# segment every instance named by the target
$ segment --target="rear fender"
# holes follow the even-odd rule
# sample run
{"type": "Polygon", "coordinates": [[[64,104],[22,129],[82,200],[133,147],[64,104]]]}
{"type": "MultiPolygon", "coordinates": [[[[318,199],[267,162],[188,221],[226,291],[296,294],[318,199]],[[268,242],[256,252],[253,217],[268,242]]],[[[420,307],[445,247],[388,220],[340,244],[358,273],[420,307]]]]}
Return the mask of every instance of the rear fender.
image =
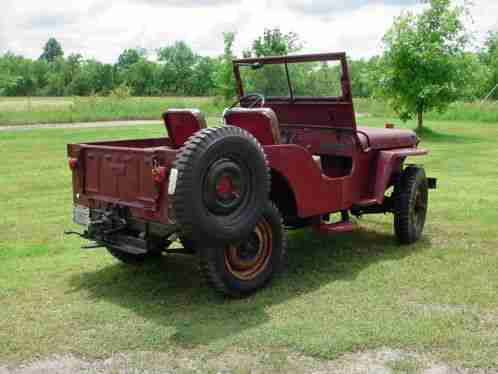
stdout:
{"type": "Polygon", "coordinates": [[[424,149],[412,148],[404,148],[400,149],[380,151],[379,152],[375,177],[374,197],[378,205],[382,204],[384,200],[385,190],[389,187],[393,174],[401,171],[404,162],[407,157],[414,156],[422,156],[428,154],[428,151],[424,149]]]}
{"type": "Polygon", "coordinates": [[[327,178],[322,176],[321,170],[308,150],[301,146],[293,144],[280,144],[282,145],[266,146],[264,147],[273,175],[279,175],[281,180],[286,183],[294,198],[296,208],[297,216],[303,218],[314,216],[327,212],[338,211],[342,209],[344,204],[343,197],[345,189],[350,188],[347,182],[351,179],[349,176],[342,178],[327,178]]]}

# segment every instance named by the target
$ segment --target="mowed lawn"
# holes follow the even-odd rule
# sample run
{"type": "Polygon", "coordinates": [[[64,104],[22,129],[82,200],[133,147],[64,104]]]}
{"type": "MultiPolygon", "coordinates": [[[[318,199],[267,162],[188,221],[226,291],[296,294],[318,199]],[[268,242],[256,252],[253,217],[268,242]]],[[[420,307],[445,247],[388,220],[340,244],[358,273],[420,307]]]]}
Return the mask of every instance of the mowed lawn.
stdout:
{"type": "MultiPolygon", "coordinates": [[[[289,263],[287,269],[269,288],[245,300],[224,300],[200,283],[195,258],[184,256],[165,256],[159,263],[132,269],[119,263],[103,250],[87,251],[79,249],[84,242],[74,237],[63,237],[63,230],[71,228],[71,188],[65,148],[67,143],[93,140],[163,136],[165,131],[159,126],[142,126],[121,128],[33,130],[0,133],[0,363],[67,353],[85,357],[107,357],[115,352],[195,350],[218,353],[233,348],[269,352],[280,348],[331,359],[345,353],[386,347],[428,353],[441,360],[468,367],[498,368],[498,163],[498,124],[433,122],[428,124],[432,130],[425,134],[423,145],[431,150],[431,155],[419,160],[425,164],[429,175],[439,178],[439,190],[430,194],[430,209],[425,235],[415,246],[399,247],[393,238],[391,216],[366,216],[359,221],[359,229],[354,233],[331,237],[318,236],[306,230],[289,233],[289,263]]],[[[365,119],[364,124],[383,125],[384,119],[365,119]]]]}

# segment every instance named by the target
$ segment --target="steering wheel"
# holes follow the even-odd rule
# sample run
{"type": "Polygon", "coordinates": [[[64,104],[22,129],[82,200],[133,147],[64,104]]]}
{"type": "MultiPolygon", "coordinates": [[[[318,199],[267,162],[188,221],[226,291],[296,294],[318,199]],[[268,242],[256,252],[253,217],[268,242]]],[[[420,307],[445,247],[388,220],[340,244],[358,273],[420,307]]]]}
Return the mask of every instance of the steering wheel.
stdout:
{"type": "Polygon", "coordinates": [[[265,96],[263,94],[255,93],[251,93],[253,94],[249,94],[245,95],[238,100],[230,106],[230,110],[231,109],[241,104],[241,102],[245,101],[249,99],[254,98],[253,102],[249,105],[248,104],[248,108],[254,108],[259,102],[260,107],[264,107],[266,100],[265,96]]]}

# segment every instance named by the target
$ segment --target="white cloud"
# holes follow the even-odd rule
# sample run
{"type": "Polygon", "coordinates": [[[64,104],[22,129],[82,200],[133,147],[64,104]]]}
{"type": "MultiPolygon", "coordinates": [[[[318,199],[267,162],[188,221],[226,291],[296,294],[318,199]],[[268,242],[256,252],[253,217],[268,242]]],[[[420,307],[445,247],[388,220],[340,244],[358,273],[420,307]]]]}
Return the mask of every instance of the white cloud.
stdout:
{"type": "Polygon", "coordinates": [[[332,13],[344,13],[370,5],[379,4],[386,6],[410,6],[416,4],[418,0],[337,0],[333,1],[327,0],[287,0],[286,2],[288,7],[297,11],[317,16],[323,16],[332,13]]]}
{"type": "MultiPolygon", "coordinates": [[[[223,48],[222,31],[237,31],[236,49],[239,53],[267,28],[280,27],[284,32],[293,31],[299,34],[305,43],[305,52],[346,51],[353,57],[367,57],[381,51],[381,38],[394,19],[403,9],[417,9],[421,6],[414,4],[415,0],[188,0],[80,0],[74,3],[63,0],[2,0],[2,10],[0,14],[0,53],[8,50],[34,58],[40,56],[42,47],[49,37],[55,37],[61,42],[66,54],[77,53],[113,63],[124,49],[140,46],[153,50],[172,43],[176,40],[185,40],[198,53],[212,55],[222,54],[223,48]]],[[[497,30],[498,1],[490,0],[476,0],[472,12],[475,22],[471,27],[480,42],[488,29],[497,30]]]]}

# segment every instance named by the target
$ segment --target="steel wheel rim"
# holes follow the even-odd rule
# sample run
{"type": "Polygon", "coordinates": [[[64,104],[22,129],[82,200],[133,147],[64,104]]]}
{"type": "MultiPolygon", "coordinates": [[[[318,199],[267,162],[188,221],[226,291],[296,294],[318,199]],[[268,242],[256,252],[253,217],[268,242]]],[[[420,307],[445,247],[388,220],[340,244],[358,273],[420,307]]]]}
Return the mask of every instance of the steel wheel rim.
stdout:
{"type": "Polygon", "coordinates": [[[235,278],[246,281],[254,279],[264,271],[267,267],[271,257],[273,249],[273,244],[271,227],[266,219],[262,219],[257,225],[247,242],[242,244],[237,246],[233,245],[226,247],[224,252],[225,264],[226,268],[235,278]],[[257,248],[254,248],[254,252],[251,257],[245,256],[245,252],[243,246],[250,245],[248,242],[257,243],[257,248]]]}
{"type": "Polygon", "coordinates": [[[234,160],[227,158],[223,158],[211,164],[204,177],[203,200],[205,205],[211,214],[222,216],[230,215],[246,204],[250,193],[250,187],[248,183],[249,177],[249,173],[246,167],[234,160]]]}

